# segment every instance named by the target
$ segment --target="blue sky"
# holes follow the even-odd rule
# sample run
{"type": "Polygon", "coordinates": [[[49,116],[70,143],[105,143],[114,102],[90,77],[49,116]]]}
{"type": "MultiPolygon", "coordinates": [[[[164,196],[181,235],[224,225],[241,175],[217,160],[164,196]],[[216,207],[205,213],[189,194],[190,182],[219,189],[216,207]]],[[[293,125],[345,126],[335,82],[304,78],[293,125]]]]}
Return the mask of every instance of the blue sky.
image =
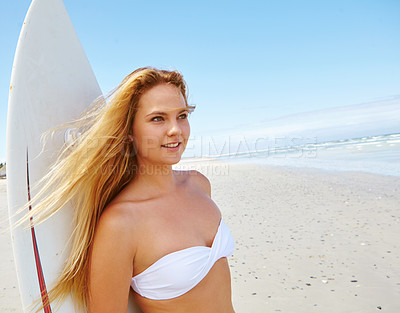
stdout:
{"type": "MultiPolygon", "coordinates": [[[[135,68],[148,65],[170,69],[177,69],[183,73],[189,85],[190,102],[198,106],[191,117],[192,135],[217,132],[221,129],[231,129],[299,113],[336,107],[379,101],[400,95],[400,2],[396,0],[348,0],[322,1],[318,0],[244,1],[182,1],[137,1],[131,0],[95,1],[64,0],[65,4],[101,87],[104,93],[110,90],[135,68]]],[[[5,141],[8,94],[13,59],[21,26],[30,3],[28,0],[17,0],[2,2],[0,16],[0,161],[5,161],[5,141]]]]}

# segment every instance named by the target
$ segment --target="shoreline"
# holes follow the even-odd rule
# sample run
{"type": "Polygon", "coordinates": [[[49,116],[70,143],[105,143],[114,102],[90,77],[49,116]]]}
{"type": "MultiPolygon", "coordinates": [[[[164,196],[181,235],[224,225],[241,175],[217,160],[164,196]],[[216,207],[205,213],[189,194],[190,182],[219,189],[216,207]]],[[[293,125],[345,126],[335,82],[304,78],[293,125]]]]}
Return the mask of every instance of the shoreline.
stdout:
{"type": "MultiPolygon", "coordinates": [[[[400,208],[400,177],[380,175],[368,173],[321,170],[314,168],[298,168],[275,166],[264,164],[246,164],[215,161],[183,163],[186,167],[197,168],[210,178],[212,189],[212,198],[221,210],[225,221],[230,228],[235,239],[235,251],[229,259],[232,281],[233,302],[236,312],[256,313],[273,312],[303,313],[372,312],[378,311],[395,312],[400,311],[400,274],[397,270],[400,265],[399,236],[400,208]]],[[[13,261],[10,236],[2,231],[1,246],[4,255],[1,260],[0,307],[2,312],[22,312],[13,261]]],[[[0,180],[0,219],[7,218],[6,190],[6,180],[0,180]]]]}
{"type": "Polygon", "coordinates": [[[366,173],[381,176],[400,177],[400,168],[394,161],[393,164],[368,162],[357,164],[353,161],[347,160],[342,160],[338,162],[323,160],[319,162],[309,162],[307,158],[272,158],[250,157],[214,158],[183,159],[179,164],[185,165],[186,164],[212,164],[219,163],[262,166],[294,169],[302,171],[311,170],[323,171],[329,173],[343,172],[358,173],[366,173]]]}

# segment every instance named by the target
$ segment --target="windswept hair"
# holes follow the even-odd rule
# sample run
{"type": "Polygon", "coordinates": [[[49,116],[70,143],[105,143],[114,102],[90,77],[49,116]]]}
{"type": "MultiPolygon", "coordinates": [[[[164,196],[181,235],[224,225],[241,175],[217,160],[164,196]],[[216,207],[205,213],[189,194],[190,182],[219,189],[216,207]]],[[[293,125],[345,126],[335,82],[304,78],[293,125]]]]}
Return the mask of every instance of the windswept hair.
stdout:
{"type": "Polygon", "coordinates": [[[181,74],[176,71],[159,70],[154,68],[147,67],[136,70],[127,76],[106,100],[98,100],[77,120],[65,127],[74,126],[78,135],[66,146],[55,164],[43,179],[41,189],[28,205],[33,205],[32,211],[24,217],[22,221],[28,221],[32,216],[35,224],[43,222],[62,209],[68,203],[72,203],[75,210],[74,217],[74,229],[71,239],[72,249],[66,261],[65,266],[56,284],[48,293],[49,301],[60,304],[69,293],[79,309],[87,309],[89,261],[89,254],[92,245],[97,224],[103,211],[116,195],[130,182],[136,178],[138,166],[135,150],[133,124],[141,96],[148,90],[160,84],[170,84],[175,86],[181,91],[187,107],[191,110],[195,108],[188,105],[186,84],[181,74]]]}

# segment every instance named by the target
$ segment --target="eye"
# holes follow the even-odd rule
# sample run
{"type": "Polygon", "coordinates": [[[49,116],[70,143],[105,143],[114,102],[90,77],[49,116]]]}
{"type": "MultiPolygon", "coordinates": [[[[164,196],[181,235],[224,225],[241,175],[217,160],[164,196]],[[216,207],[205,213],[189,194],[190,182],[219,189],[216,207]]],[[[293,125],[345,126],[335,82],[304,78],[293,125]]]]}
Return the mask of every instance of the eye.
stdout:
{"type": "Polygon", "coordinates": [[[182,113],[184,114],[179,115],[179,119],[187,119],[188,115],[187,113],[182,113]]]}
{"type": "Polygon", "coordinates": [[[163,117],[161,116],[157,116],[151,119],[151,121],[153,121],[158,122],[163,120],[163,117]]]}

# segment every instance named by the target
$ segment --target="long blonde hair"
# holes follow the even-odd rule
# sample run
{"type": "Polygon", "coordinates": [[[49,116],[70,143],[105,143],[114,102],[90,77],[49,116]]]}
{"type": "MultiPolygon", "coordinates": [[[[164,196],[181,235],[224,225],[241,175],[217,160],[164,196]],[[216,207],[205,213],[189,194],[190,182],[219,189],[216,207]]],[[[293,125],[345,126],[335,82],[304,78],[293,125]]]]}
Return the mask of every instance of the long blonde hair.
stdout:
{"type": "Polygon", "coordinates": [[[35,224],[43,222],[62,209],[68,203],[72,201],[75,207],[74,222],[74,230],[72,236],[72,249],[66,261],[65,266],[56,284],[48,293],[49,302],[56,301],[59,305],[69,293],[79,309],[87,309],[89,254],[97,224],[104,209],[117,194],[131,181],[136,178],[136,171],[138,167],[134,143],[130,138],[134,138],[133,124],[141,95],[154,86],[161,84],[172,84],[180,90],[187,106],[191,111],[194,107],[188,105],[186,84],[181,74],[175,71],[166,71],[147,67],[136,70],[127,76],[110,96],[108,101],[104,100],[90,107],[81,118],[74,122],[75,128],[83,133],[70,142],[48,174],[43,180],[43,185],[40,192],[31,200],[34,209],[23,218],[26,222],[33,216],[35,224]]]}

